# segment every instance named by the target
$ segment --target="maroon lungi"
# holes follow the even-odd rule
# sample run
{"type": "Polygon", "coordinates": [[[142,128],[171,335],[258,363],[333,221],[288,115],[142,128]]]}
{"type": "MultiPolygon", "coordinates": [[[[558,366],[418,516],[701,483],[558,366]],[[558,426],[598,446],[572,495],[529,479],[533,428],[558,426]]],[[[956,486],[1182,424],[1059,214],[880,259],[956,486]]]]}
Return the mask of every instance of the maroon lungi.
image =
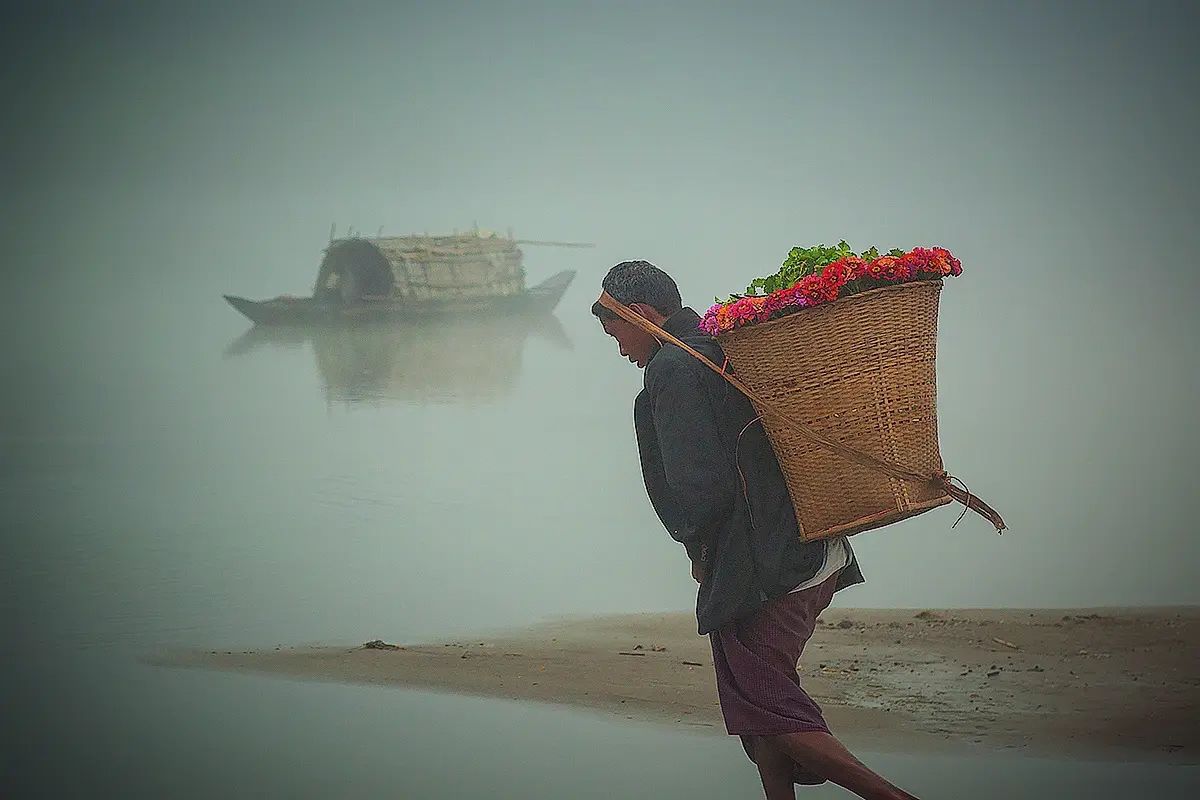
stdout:
{"type": "Polygon", "coordinates": [[[814,630],[818,616],[831,602],[838,577],[836,573],[819,585],[770,600],[751,617],[731,623],[710,634],[719,700],[728,733],[742,736],[744,747],[753,760],[753,744],[746,737],[809,731],[830,732],[819,706],[802,688],[796,666],[804,647],[814,630]]]}

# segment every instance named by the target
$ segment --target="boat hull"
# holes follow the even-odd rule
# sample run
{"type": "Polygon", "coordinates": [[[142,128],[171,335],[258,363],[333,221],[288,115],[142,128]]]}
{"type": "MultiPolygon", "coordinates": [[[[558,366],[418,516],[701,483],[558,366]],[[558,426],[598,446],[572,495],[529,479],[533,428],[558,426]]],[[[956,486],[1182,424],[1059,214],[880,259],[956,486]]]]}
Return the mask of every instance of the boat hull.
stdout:
{"type": "Polygon", "coordinates": [[[471,298],[452,298],[432,300],[410,300],[399,298],[383,300],[368,300],[351,304],[326,303],[311,298],[281,298],[259,301],[228,295],[223,296],[231,306],[258,325],[288,325],[318,323],[349,323],[387,321],[469,314],[551,313],[575,277],[575,271],[563,271],[535,286],[513,295],[471,298]]]}

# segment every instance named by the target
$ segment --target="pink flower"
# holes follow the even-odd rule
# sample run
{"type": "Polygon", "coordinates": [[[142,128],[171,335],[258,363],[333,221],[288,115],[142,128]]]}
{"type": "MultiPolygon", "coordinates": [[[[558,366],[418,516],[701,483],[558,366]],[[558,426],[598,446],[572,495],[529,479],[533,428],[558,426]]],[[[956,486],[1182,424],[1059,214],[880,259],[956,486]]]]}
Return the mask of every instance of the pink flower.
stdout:
{"type": "Polygon", "coordinates": [[[761,321],[765,316],[762,309],[766,298],[762,296],[750,296],[741,298],[725,307],[728,319],[728,327],[722,324],[722,330],[727,330],[738,327],[757,321],[761,321]]]}

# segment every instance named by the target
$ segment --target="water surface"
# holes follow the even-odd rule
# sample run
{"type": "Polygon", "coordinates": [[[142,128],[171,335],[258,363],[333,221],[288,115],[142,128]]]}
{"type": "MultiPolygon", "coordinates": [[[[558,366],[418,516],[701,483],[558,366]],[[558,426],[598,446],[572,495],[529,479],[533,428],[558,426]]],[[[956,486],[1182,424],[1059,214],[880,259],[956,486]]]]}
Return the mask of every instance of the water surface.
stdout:
{"type": "MultiPolygon", "coordinates": [[[[557,615],[685,608],[691,583],[644,501],[632,441],[629,402],[640,376],[622,367],[585,311],[589,296],[578,286],[556,317],[341,329],[248,330],[216,297],[193,298],[173,314],[127,297],[78,328],[29,328],[8,374],[26,399],[16,405],[19,423],[6,428],[3,491],[7,518],[3,613],[15,628],[3,657],[12,704],[6,716],[6,780],[23,796],[415,797],[755,797],[757,777],[731,740],[556,708],[418,692],[150,667],[138,659],[172,646],[264,647],[312,642],[355,644],[375,637],[402,641],[518,626],[557,615]]],[[[1199,779],[1195,769],[1147,765],[1056,763],[983,752],[965,759],[894,755],[865,756],[898,781],[931,797],[1130,797],[1148,780],[1160,797],[1184,797],[1199,779]]],[[[825,787],[805,796],[840,796],[825,787]]]]}

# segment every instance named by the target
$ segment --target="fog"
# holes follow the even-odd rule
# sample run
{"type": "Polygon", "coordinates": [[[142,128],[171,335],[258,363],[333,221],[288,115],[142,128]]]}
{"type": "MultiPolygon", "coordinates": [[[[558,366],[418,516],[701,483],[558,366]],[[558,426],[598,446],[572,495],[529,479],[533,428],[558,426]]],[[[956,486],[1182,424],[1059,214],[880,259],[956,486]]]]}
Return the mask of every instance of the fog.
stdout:
{"type": "Polygon", "coordinates": [[[1198,469],[1196,212],[1200,198],[1195,10],[1184,4],[770,3],[520,4],[165,4],[158,8],[57,3],[12,9],[4,31],[1,223],[6,248],[2,424],[3,602],[14,645],[42,649],[62,640],[100,648],[417,638],[513,626],[565,614],[690,609],[695,594],[684,552],[664,533],[645,496],[633,437],[632,402],[642,380],[588,313],[606,269],[622,259],[648,259],[671,273],[697,310],[778,268],[791,246],[848,241],[857,249],[945,245],[965,267],[942,291],[938,365],[939,431],[945,466],[1003,514],[1010,530],[998,538],[984,520],[949,506],[853,540],[867,583],[838,595],[836,604],[869,607],[1072,607],[1200,603],[1192,513],[1198,469]],[[454,320],[412,334],[256,333],[220,296],[308,295],[332,226],[388,235],[488,228],[526,238],[595,242],[594,249],[523,248],[531,284],[567,268],[579,273],[551,320],[523,327],[454,320]]]}

